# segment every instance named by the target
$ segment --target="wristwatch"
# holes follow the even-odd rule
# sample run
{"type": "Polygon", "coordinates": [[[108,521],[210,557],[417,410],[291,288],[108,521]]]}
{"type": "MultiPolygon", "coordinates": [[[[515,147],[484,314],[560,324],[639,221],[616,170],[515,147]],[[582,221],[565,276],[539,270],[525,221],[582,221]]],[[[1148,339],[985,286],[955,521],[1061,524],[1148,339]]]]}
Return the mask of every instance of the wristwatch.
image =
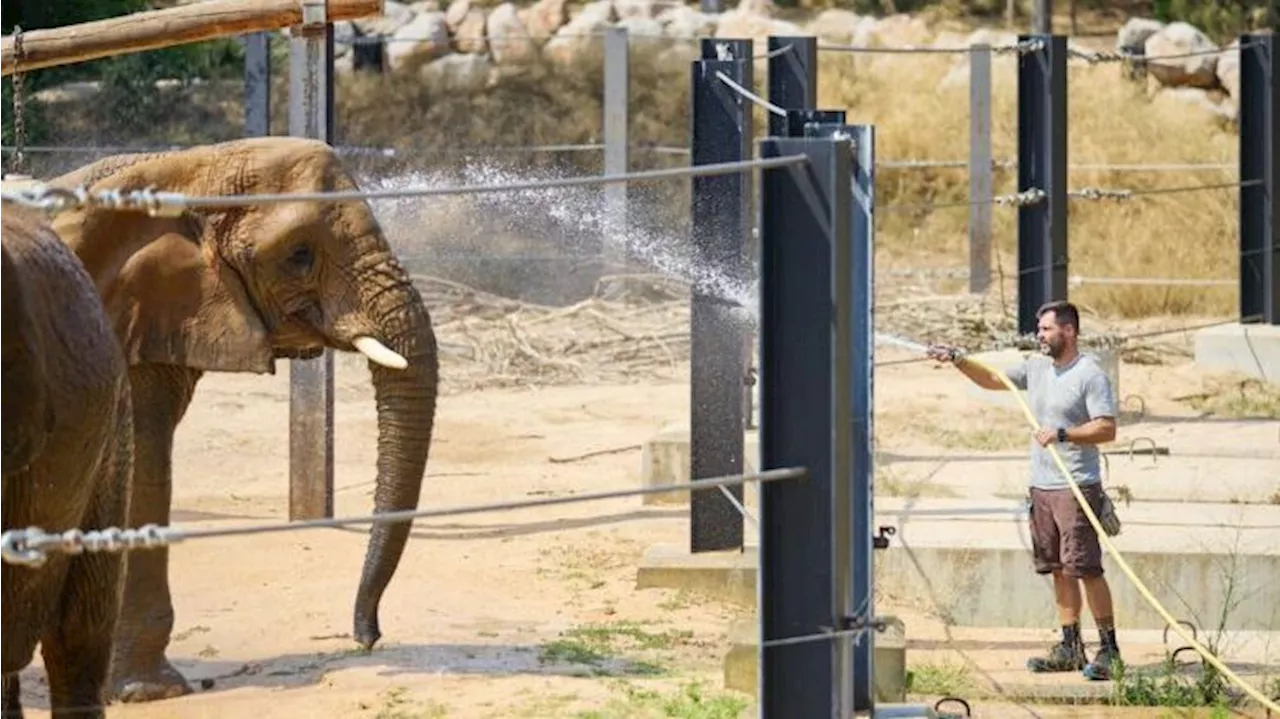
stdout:
{"type": "Polygon", "coordinates": [[[1057,428],[1057,439],[1059,443],[1065,443],[1067,440],[1067,432],[1065,428],[1057,428]]]}

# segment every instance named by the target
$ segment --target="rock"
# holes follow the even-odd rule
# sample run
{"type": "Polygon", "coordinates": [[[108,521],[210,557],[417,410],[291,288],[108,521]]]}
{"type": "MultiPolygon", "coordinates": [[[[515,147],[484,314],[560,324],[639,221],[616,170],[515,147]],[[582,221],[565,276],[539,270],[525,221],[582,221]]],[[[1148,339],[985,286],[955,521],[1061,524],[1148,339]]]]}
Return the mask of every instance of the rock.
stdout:
{"type": "Polygon", "coordinates": [[[1220,84],[1235,102],[1239,100],[1240,66],[1240,59],[1239,38],[1230,43],[1218,57],[1215,72],[1220,84]]]}
{"type": "Polygon", "coordinates": [[[642,17],[634,17],[621,20],[617,26],[625,29],[631,38],[649,39],[663,38],[664,32],[661,23],[655,19],[642,17]]]}
{"type": "Polygon", "coordinates": [[[812,22],[808,24],[807,31],[822,40],[833,44],[846,45],[852,44],[853,35],[862,18],[852,11],[841,9],[827,9],[818,14],[812,22]]]}
{"type": "Polygon", "coordinates": [[[530,37],[527,29],[520,19],[515,6],[512,2],[504,2],[492,10],[486,21],[486,32],[492,57],[497,64],[515,64],[533,59],[536,55],[538,47],[530,37]]]}
{"type": "Polygon", "coordinates": [[[618,18],[624,20],[635,18],[650,19],[656,18],[660,11],[655,0],[613,0],[613,6],[618,18]]]}
{"type": "Polygon", "coordinates": [[[432,13],[439,12],[441,8],[437,0],[419,0],[412,3],[407,7],[415,14],[432,13]]]}
{"type": "Polygon", "coordinates": [[[445,21],[445,14],[437,11],[419,14],[410,22],[398,29],[386,44],[385,56],[389,67],[393,71],[416,66],[436,59],[449,53],[451,42],[445,21]]]}
{"type": "Polygon", "coordinates": [[[419,74],[422,80],[435,90],[452,93],[465,93],[481,89],[487,84],[492,64],[486,55],[472,54],[451,54],[420,67],[419,74]]]}
{"type": "Polygon", "coordinates": [[[1153,19],[1143,18],[1130,18],[1117,33],[1116,48],[1117,52],[1133,54],[1144,54],[1147,40],[1165,27],[1164,23],[1153,19]]]}
{"type": "Polygon", "coordinates": [[[614,5],[608,0],[599,0],[583,7],[581,11],[559,30],[553,38],[545,44],[542,50],[544,57],[562,63],[570,63],[587,51],[601,44],[596,34],[601,33],[611,26],[614,15],[614,5]]]}
{"type": "Polygon", "coordinates": [[[716,16],[700,12],[687,5],[677,5],[660,13],[656,19],[662,26],[665,35],[674,39],[691,38],[710,36],[714,34],[717,24],[716,16]]]}
{"type": "Polygon", "coordinates": [[[744,9],[739,7],[721,14],[714,35],[718,38],[751,39],[753,43],[753,53],[760,54],[767,50],[768,35],[805,35],[804,31],[794,23],[775,19],[763,14],[744,9]]]}
{"type": "Polygon", "coordinates": [[[449,4],[445,14],[446,25],[451,33],[455,34],[470,13],[473,7],[471,0],[454,0],[449,4]]]}
{"type": "Polygon", "coordinates": [[[881,19],[875,23],[870,41],[883,47],[904,46],[926,46],[930,41],[933,34],[923,18],[902,13],[898,13],[881,19]]]}
{"type": "MultiPolygon", "coordinates": [[[[1235,108],[1228,102],[1218,101],[1215,97],[1215,92],[1199,88],[1183,86],[1162,88],[1152,98],[1153,106],[1166,113],[1173,114],[1184,114],[1188,107],[1195,108],[1203,112],[1208,117],[1215,120],[1233,121],[1236,113],[1235,108]]],[[[1216,94],[1225,98],[1219,90],[1216,94]]]]}
{"type": "Polygon", "coordinates": [[[539,41],[544,42],[552,38],[559,29],[565,25],[569,19],[566,0],[539,0],[529,8],[524,20],[528,33],[539,41]]]}
{"type": "Polygon", "coordinates": [[[1216,73],[1217,54],[1202,54],[1185,57],[1162,57],[1214,51],[1220,48],[1202,32],[1186,22],[1173,22],[1150,36],[1144,46],[1148,74],[1167,88],[1185,86],[1204,88],[1212,88],[1218,85],[1216,73]]]}
{"type": "Polygon", "coordinates": [[[361,35],[389,36],[414,19],[414,13],[406,4],[393,0],[385,0],[382,15],[368,19],[352,21],[361,35]]]}
{"type": "Polygon", "coordinates": [[[483,10],[477,7],[470,7],[453,32],[453,46],[460,53],[482,53],[487,51],[486,32],[486,18],[483,10]]]}

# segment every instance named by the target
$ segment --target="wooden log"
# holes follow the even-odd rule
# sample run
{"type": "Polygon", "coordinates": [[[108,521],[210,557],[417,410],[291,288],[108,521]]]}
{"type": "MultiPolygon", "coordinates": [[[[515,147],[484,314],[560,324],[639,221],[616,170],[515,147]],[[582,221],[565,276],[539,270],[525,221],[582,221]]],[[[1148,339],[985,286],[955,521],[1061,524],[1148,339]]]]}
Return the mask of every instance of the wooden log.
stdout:
{"type": "MultiPolygon", "coordinates": [[[[5,36],[0,42],[0,76],[125,54],[262,31],[269,31],[301,24],[303,17],[302,0],[206,0],[201,2],[72,25],[23,32],[23,57],[20,64],[15,63],[13,35],[5,36]]],[[[366,18],[383,14],[383,0],[327,0],[326,20],[331,23],[366,18]]]]}

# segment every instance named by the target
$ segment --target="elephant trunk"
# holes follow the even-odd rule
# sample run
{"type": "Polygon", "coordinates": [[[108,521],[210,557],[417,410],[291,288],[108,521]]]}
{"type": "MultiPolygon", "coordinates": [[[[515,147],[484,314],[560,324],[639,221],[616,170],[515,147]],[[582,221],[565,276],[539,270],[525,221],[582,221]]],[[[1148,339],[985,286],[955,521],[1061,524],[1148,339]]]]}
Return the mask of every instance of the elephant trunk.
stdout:
{"type": "MultiPolygon", "coordinates": [[[[403,369],[391,368],[369,361],[375,391],[379,432],[375,500],[375,513],[410,510],[417,507],[432,435],[438,388],[438,359],[436,342],[430,318],[420,296],[407,278],[402,275],[395,287],[378,290],[370,315],[383,333],[389,347],[408,361],[403,369]]],[[[409,535],[411,523],[400,522],[392,524],[375,524],[372,529],[355,605],[353,638],[367,650],[380,638],[378,609],[381,598],[396,569],[409,535]]],[[[387,275],[384,268],[381,284],[385,287],[387,275]]]]}

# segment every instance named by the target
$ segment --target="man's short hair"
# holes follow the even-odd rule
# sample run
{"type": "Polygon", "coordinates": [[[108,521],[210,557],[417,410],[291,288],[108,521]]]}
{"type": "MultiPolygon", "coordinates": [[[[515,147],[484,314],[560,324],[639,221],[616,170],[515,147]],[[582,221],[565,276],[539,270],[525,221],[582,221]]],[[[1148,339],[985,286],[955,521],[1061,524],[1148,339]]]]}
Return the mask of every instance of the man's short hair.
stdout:
{"type": "Polygon", "coordinates": [[[1080,327],[1078,310],[1074,304],[1065,300],[1045,302],[1037,311],[1036,315],[1037,319],[1048,313],[1052,312],[1056,321],[1059,325],[1071,325],[1078,333],[1080,327]]]}

